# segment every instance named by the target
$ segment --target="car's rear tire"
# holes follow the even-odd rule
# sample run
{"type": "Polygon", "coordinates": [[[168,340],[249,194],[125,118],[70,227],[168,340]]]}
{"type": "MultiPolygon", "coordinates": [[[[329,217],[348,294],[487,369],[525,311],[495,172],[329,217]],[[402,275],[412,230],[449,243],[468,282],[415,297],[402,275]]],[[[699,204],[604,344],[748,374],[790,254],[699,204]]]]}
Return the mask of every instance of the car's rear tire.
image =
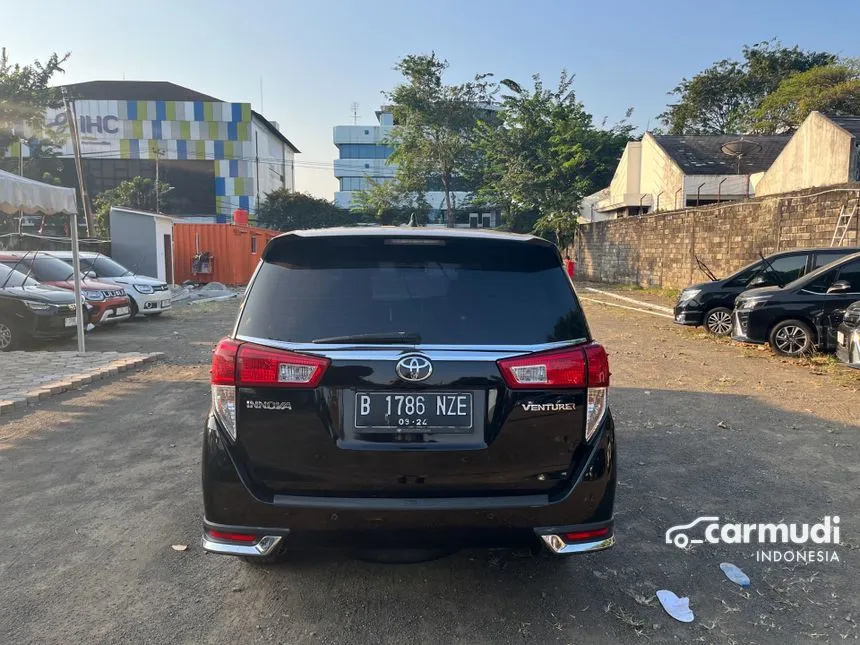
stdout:
{"type": "Polygon", "coordinates": [[[20,333],[12,322],[5,318],[0,318],[0,351],[12,351],[18,348],[21,342],[20,333]]]}
{"type": "Polygon", "coordinates": [[[814,347],[814,333],[808,324],[800,320],[790,319],[779,322],[774,326],[769,335],[769,342],[773,350],[778,354],[793,357],[801,356],[810,353],[814,347]]]}
{"type": "Polygon", "coordinates": [[[725,307],[716,307],[706,312],[704,319],[704,326],[707,331],[716,336],[726,336],[731,333],[732,321],[732,311],[725,307]]]}

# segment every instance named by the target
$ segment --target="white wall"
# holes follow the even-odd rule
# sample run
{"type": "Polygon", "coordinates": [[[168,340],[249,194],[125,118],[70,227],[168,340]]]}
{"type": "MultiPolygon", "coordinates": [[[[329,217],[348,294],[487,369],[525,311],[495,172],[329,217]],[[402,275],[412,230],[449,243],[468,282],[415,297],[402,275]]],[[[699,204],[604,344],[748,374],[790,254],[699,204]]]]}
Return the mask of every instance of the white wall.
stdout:
{"type": "MultiPolygon", "coordinates": [[[[167,282],[168,275],[166,264],[164,238],[165,235],[170,235],[171,239],[171,257],[175,259],[175,253],[173,250],[173,222],[166,218],[154,218],[155,222],[156,246],[156,255],[158,272],[158,276],[151,276],[167,282]]],[[[175,282],[175,269],[173,275],[175,282]]]]}
{"type": "Polygon", "coordinates": [[[378,144],[383,142],[391,132],[393,126],[348,125],[342,125],[333,127],[333,144],[357,143],[378,144]]]}
{"type": "MultiPolygon", "coordinates": [[[[261,200],[271,191],[285,187],[290,190],[294,190],[293,171],[294,152],[257,119],[252,118],[252,142],[256,145],[260,161],[259,166],[259,192],[261,200]]],[[[254,160],[252,164],[253,184],[253,193],[256,194],[256,172],[258,164],[254,160]]]]}

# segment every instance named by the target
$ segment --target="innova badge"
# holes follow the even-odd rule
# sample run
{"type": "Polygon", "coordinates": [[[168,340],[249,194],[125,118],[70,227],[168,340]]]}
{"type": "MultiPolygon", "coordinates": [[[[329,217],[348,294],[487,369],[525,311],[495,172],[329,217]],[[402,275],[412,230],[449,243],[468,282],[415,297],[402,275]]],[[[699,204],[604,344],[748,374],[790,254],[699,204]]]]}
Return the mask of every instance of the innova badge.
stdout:
{"type": "Polygon", "coordinates": [[[418,382],[423,381],[430,377],[433,371],[432,363],[427,357],[420,355],[407,355],[400,359],[395,366],[395,371],[399,378],[405,381],[414,382],[418,382]]]}

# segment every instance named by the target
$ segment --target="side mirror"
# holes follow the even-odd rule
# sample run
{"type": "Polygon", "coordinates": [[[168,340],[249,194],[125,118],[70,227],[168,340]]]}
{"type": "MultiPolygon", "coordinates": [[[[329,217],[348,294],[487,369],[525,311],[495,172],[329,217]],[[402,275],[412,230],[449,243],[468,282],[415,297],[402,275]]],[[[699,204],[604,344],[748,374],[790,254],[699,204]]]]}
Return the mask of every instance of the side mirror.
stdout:
{"type": "Polygon", "coordinates": [[[845,293],[851,291],[851,284],[844,280],[840,280],[833,283],[827,290],[827,294],[834,294],[845,293]]]}
{"type": "Polygon", "coordinates": [[[93,270],[83,271],[82,275],[84,278],[93,279],[97,277],[97,275],[93,270]]]}
{"type": "Polygon", "coordinates": [[[758,287],[767,286],[770,284],[768,280],[763,275],[759,274],[748,283],[748,288],[754,288],[758,287]]]}

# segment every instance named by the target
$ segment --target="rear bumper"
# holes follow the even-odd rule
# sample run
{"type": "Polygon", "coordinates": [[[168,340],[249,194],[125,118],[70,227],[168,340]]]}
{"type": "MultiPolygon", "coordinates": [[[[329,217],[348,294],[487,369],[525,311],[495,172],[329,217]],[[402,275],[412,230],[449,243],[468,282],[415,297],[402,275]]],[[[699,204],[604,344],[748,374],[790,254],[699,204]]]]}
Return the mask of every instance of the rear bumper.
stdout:
{"type": "MultiPolygon", "coordinates": [[[[608,548],[614,544],[613,517],[616,477],[614,426],[610,414],[595,437],[591,454],[582,469],[553,493],[536,495],[489,495],[477,497],[416,498],[331,497],[306,495],[274,496],[270,499],[260,499],[246,486],[216,421],[210,417],[204,434],[203,467],[204,526],[211,530],[254,533],[261,536],[290,536],[286,542],[290,547],[331,546],[431,547],[443,544],[483,547],[508,546],[535,542],[536,536],[541,537],[548,548],[559,555],[608,548]],[[607,529],[598,539],[578,540],[573,544],[549,543],[549,536],[594,529],[607,529]]],[[[213,552],[224,552],[222,545],[214,545],[213,552]]]]}

